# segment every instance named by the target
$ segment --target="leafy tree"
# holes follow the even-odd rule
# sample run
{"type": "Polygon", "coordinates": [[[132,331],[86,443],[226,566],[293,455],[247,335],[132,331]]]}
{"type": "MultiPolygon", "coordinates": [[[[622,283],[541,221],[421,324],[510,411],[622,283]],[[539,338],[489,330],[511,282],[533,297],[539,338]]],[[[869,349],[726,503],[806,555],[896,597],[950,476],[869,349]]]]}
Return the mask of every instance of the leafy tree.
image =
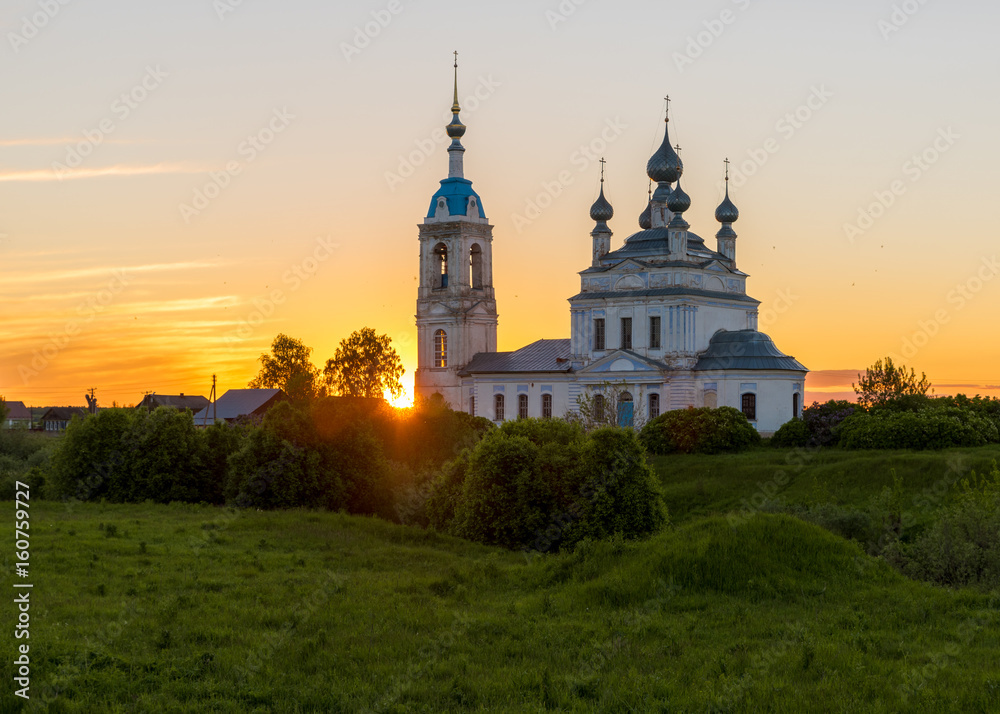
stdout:
{"type": "Polygon", "coordinates": [[[884,362],[880,360],[866,370],[865,375],[858,374],[859,381],[858,385],[852,385],[858,397],[858,403],[865,409],[884,406],[900,398],[918,396],[925,396],[932,386],[924,373],[918,380],[913,368],[907,373],[906,366],[896,366],[888,356],[884,362]]]}
{"type": "Polygon", "coordinates": [[[333,358],[328,360],[323,371],[327,383],[337,395],[382,399],[386,389],[396,398],[404,391],[399,380],[405,371],[398,355],[391,345],[391,339],[386,335],[377,335],[372,328],[363,328],[341,342],[333,358]]]}
{"type": "Polygon", "coordinates": [[[577,411],[566,416],[568,421],[579,421],[587,431],[608,427],[614,428],[629,427],[639,430],[645,425],[647,421],[644,409],[645,393],[641,386],[629,384],[625,381],[617,382],[606,381],[599,385],[589,386],[586,392],[577,397],[577,411]]]}
{"type": "Polygon", "coordinates": [[[5,398],[0,395],[0,427],[2,427],[6,421],[9,410],[6,404],[5,398]]]}
{"type": "Polygon", "coordinates": [[[260,373],[248,384],[248,388],[261,389],[281,389],[294,401],[305,401],[325,394],[325,388],[320,384],[319,371],[310,360],[312,350],[301,341],[280,333],[271,344],[271,354],[262,354],[259,359],[261,366],[260,373]]]}

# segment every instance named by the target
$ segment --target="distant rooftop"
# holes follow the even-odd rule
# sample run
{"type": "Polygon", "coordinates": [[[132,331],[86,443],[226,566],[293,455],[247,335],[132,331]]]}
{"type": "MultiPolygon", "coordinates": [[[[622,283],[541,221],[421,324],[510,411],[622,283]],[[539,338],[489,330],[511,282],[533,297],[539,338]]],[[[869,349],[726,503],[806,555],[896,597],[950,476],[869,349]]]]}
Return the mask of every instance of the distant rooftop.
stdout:
{"type": "Polygon", "coordinates": [[[478,353],[462,372],[462,374],[496,374],[500,373],[567,372],[571,371],[570,352],[572,342],[568,339],[543,339],[514,352],[496,353],[478,353]]]}

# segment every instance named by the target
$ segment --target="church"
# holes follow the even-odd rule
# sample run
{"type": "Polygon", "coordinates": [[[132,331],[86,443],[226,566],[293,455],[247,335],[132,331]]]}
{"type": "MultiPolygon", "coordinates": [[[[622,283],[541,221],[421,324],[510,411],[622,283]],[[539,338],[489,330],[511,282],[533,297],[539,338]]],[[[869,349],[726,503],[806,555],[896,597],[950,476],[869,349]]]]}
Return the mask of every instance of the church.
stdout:
{"type": "Polygon", "coordinates": [[[638,222],[638,230],[612,251],[613,208],[604,195],[602,171],[600,196],[591,208],[593,260],[580,274],[580,292],[570,298],[570,339],[543,339],[512,352],[497,352],[498,311],[492,271],[493,232],[481,199],[464,173],[464,137],[467,129],[459,117],[457,62],[452,120],[448,127],[449,174],[433,197],[427,214],[419,228],[420,266],[417,308],[418,356],[414,393],[422,398],[438,394],[455,409],[501,422],[509,419],[563,417],[586,404],[591,412],[604,410],[606,399],[622,425],[641,424],[667,410],[728,406],[742,411],[761,434],[768,435],[801,413],[807,368],[779,350],[769,336],[757,330],[759,301],[747,294],[747,275],[737,267],[737,234],[733,227],[740,215],[728,192],[715,214],[721,226],[713,248],[693,232],[684,217],[692,202],[681,186],[684,164],[670,140],[668,110],[662,145],[648,161],[646,172],[656,188],[638,222]]]}

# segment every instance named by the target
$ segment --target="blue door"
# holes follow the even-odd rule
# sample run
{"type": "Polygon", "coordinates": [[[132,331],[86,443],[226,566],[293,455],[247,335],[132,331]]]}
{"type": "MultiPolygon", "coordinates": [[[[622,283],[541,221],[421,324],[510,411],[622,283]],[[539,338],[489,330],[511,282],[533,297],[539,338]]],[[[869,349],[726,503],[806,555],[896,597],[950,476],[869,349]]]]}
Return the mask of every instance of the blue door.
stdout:
{"type": "Polygon", "coordinates": [[[631,394],[626,392],[621,395],[619,399],[618,412],[618,424],[621,428],[634,426],[634,403],[631,394]]]}

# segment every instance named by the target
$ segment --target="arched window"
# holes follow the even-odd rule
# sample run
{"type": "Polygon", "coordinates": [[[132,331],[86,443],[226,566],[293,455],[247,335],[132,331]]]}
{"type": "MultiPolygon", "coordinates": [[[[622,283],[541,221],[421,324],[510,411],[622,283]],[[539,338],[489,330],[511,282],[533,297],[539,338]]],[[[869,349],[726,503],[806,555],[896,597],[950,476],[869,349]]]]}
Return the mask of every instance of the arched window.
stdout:
{"type": "Polygon", "coordinates": [[[444,368],[448,367],[448,356],[447,335],[444,330],[437,330],[434,335],[434,345],[435,353],[434,362],[436,368],[444,368]]]}
{"type": "Polygon", "coordinates": [[[543,394],[542,397],[542,417],[546,419],[552,418],[552,394],[543,394]]]}
{"type": "Polygon", "coordinates": [[[594,395],[593,404],[594,420],[601,423],[605,417],[605,397],[601,394],[594,395]]]}
{"type": "Polygon", "coordinates": [[[619,396],[617,420],[620,427],[630,427],[634,425],[634,405],[633,396],[628,392],[622,392],[619,396]]]}
{"type": "Polygon", "coordinates": [[[756,399],[756,394],[748,393],[742,395],[742,411],[749,421],[755,421],[757,417],[756,412],[757,408],[756,399]]]}
{"type": "Polygon", "coordinates": [[[470,396],[470,405],[469,414],[474,417],[476,416],[476,405],[475,396],[470,396]]]}
{"type": "Polygon", "coordinates": [[[483,289],[483,273],[482,250],[479,244],[474,244],[471,249],[470,254],[470,286],[474,289],[483,289]]]}
{"type": "Polygon", "coordinates": [[[500,422],[504,421],[505,415],[504,416],[505,408],[505,398],[503,394],[496,394],[494,399],[495,415],[494,421],[500,422]]]}
{"type": "Polygon", "coordinates": [[[657,394],[651,394],[649,397],[649,418],[654,419],[660,415],[660,396],[657,394]]]}
{"type": "Polygon", "coordinates": [[[793,418],[798,418],[800,415],[800,393],[793,393],[793,400],[792,404],[793,408],[793,418]]]}
{"type": "Polygon", "coordinates": [[[528,418],[528,397],[525,393],[518,396],[518,419],[524,419],[528,418]]]}
{"type": "Polygon", "coordinates": [[[437,274],[435,276],[435,288],[443,289],[448,287],[448,249],[443,243],[439,243],[434,249],[434,257],[438,264],[437,274]]]}

